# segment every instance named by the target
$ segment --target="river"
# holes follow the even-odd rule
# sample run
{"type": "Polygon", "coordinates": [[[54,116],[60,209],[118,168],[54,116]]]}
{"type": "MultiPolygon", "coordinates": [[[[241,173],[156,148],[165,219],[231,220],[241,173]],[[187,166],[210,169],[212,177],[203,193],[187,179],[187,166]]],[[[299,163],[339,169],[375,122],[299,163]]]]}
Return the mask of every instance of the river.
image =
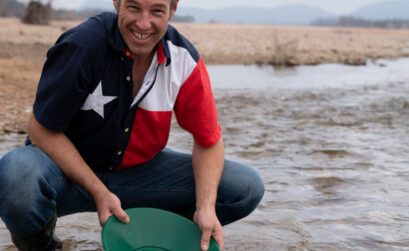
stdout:
{"type": "MultiPolygon", "coordinates": [[[[266,193],[260,205],[251,216],[225,227],[226,241],[224,250],[389,250],[408,250],[409,242],[409,59],[371,61],[365,66],[348,66],[337,64],[329,64],[278,69],[271,66],[208,66],[212,81],[225,143],[227,158],[243,162],[259,170],[266,187],[266,193]]],[[[95,213],[85,213],[59,218],[56,232],[64,240],[65,250],[102,250],[98,221],[95,213]]],[[[193,144],[190,135],[180,129],[174,120],[168,146],[176,150],[188,152],[193,144]]],[[[25,135],[0,135],[0,157],[14,147],[22,144],[25,135]]],[[[12,246],[5,225],[0,220],[0,250],[15,250],[12,246]]]]}

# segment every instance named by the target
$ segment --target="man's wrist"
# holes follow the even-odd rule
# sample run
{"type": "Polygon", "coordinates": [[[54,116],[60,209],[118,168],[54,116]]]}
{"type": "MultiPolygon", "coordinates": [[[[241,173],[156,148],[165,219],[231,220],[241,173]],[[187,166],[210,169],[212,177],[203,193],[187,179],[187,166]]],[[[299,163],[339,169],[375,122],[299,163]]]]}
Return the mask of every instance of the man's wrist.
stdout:
{"type": "Polygon", "coordinates": [[[99,200],[99,199],[104,197],[110,192],[105,185],[101,182],[100,183],[95,185],[90,192],[91,196],[93,197],[95,201],[99,200]]]}
{"type": "Polygon", "coordinates": [[[215,202],[200,202],[196,204],[196,210],[198,211],[202,211],[215,210],[216,204],[215,202]]]}

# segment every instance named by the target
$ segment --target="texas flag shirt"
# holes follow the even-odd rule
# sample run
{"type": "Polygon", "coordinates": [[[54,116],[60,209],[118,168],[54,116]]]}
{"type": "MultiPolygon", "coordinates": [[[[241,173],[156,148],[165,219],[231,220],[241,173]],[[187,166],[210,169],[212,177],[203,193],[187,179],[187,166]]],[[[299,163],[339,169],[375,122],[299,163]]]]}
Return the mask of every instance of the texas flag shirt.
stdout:
{"type": "Polygon", "coordinates": [[[39,84],[34,105],[34,115],[41,125],[52,131],[65,133],[73,143],[89,166],[95,170],[119,170],[147,162],[166,147],[168,139],[173,111],[180,126],[192,134],[195,140],[204,148],[216,143],[221,138],[221,129],[218,123],[216,107],[207,71],[203,62],[195,48],[176,29],[169,25],[166,34],[157,46],[155,55],[137,96],[132,98],[133,79],[132,74],[133,60],[119,32],[117,13],[103,13],[89,19],[78,26],[62,34],[54,46],[49,49],[39,84]]]}

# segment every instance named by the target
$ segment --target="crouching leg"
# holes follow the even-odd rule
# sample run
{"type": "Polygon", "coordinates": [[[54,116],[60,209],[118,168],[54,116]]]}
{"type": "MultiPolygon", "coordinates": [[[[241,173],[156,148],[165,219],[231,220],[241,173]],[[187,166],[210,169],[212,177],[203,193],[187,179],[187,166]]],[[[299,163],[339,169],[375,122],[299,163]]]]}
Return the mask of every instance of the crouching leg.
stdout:
{"type": "Polygon", "coordinates": [[[260,202],[264,194],[264,185],[260,177],[256,171],[251,168],[236,162],[226,160],[225,162],[223,174],[219,185],[218,194],[216,205],[216,211],[221,224],[224,225],[231,223],[245,217],[255,210],[257,206],[260,202]]]}
{"type": "Polygon", "coordinates": [[[17,149],[5,155],[0,161],[0,216],[10,231],[13,242],[19,250],[29,251],[42,250],[58,250],[62,248],[62,242],[56,237],[54,233],[57,217],[55,210],[56,204],[56,191],[54,187],[55,183],[59,181],[62,174],[59,168],[43,153],[39,150],[31,146],[17,149]]]}

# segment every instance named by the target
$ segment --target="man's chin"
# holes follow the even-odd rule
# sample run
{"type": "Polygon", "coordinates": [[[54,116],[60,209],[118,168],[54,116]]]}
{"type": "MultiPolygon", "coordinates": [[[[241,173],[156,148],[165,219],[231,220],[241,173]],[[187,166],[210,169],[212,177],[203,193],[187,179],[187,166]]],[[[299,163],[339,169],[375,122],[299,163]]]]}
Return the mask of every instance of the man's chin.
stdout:
{"type": "Polygon", "coordinates": [[[136,47],[130,47],[129,50],[134,57],[137,57],[148,56],[154,53],[155,49],[155,47],[144,48],[136,47]]]}

